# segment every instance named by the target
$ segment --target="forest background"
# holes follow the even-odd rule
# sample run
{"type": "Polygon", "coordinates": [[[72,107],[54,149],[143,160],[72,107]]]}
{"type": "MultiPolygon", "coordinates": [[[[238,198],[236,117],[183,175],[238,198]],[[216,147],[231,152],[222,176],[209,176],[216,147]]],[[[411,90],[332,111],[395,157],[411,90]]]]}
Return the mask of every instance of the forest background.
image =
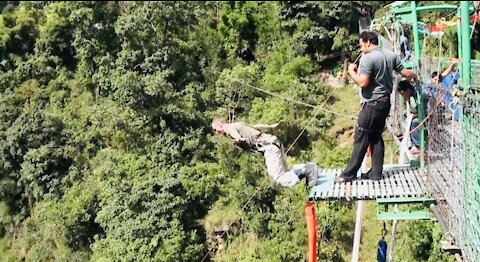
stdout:
{"type": "MultiPolygon", "coordinates": [[[[353,61],[357,57],[358,27],[360,17],[382,16],[387,1],[299,1],[265,2],[258,1],[196,2],[2,1],[0,5],[0,187],[0,261],[239,261],[305,261],[307,254],[307,236],[304,213],[308,192],[302,184],[290,189],[281,189],[271,185],[261,155],[242,152],[225,137],[213,135],[209,124],[214,116],[223,116],[252,123],[281,123],[274,133],[285,143],[290,164],[314,160],[322,167],[344,167],[350,155],[352,137],[359,98],[353,85],[332,86],[322,79],[321,72],[328,70],[333,77],[343,70],[345,60],[353,61]],[[319,111],[263,92],[265,91],[312,105],[324,105],[327,110],[319,111]],[[292,142],[305,129],[297,142],[292,142]]],[[[319,261],[348,261],[350,256],[353,234],[355,205],[351,203],[317,202],[319,261]]],[[[398,261],[454,261],[452,256],[440,250],[441,233],[437,225],[430,222],[414,223],[402,222],[397,233],[396,254],[402,254],[398,261]]],[[[382,224],[374,218],[374,206],[370,205],[367,212],[361,251],[363,261],[374,261],[382,224]]],[[[390,146],[386,157],[393,163],[396,149],[390,146]]],[[[444,50],[455,50],[456,41],[445,42],[444,50]]],[[[443,13],[426,15],[423,19],[434,19],[443,13]]],[[[472,41],[478,43],[480,35],[476,32],[472,41]]]]}

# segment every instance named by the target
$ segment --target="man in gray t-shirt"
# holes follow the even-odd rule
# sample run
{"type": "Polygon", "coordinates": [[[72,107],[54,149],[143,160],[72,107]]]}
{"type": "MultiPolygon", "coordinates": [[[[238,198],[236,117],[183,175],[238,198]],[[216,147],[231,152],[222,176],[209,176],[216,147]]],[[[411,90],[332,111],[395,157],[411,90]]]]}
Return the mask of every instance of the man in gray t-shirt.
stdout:
{"type": "Polygon", "coordinates": [[[417,75],[412,71],[404,68],[401,63],[400,58],[394,53],[388,50],[381,49],[378,45],[378,36],[373,32],[364,31],[360,35],[359,43],[363,54],[360,60],[359,68],[354,64],[349,65],[348,72],[356,84],[360,86],[362,90],[362,102],[361,111],[358,116],[358,125],[355,131],[354,140],[354,148],[348,165],[336,180],[337,183],[348,182],[356,178],[359,169],[369,146],[372,145],[372,169],[365,174],[362,174],[362,178],[368,178],[374,180],[379,180],[382,176],[384,156],[384,143],[382,135],[390,109],[390,94],[392,93],[394,77],[393,72],[396,71],[408,79],[415,79],[417,75]]]}
{"type": "Polygon", "coordinates": [[[282,144],[276,136],[262,132],[264,130],[276,127],[276,125],[267,125],[261,124],[253,125],[249,125],[243,122],[227,123],[226,118],[215,118],[212,123],[213,130],[217,133],[227,135],[238,145],[242,145],[253,151],[257,151],[263,154],[269,175],[275,183],[283,187],[291,187],[297,184],[301,179],[306,178],[308,186],[312,187],[317,184],[318,176],[318,166],[314,163],[299,164],[295,165],[290,169],[288,166],[282,144]]]}
{"type": "Polygon", "coordinates": [[[383,50],[378,46],[361,57],[358,72],[359,75],[369,76],[368,86],[362,88],[362,94],[363,102],[373,101],[389,95],[393,90],[393,84],[394,78],[393,71],[401,72],[404,68],[398,56],[390,50],[383,50]]]}

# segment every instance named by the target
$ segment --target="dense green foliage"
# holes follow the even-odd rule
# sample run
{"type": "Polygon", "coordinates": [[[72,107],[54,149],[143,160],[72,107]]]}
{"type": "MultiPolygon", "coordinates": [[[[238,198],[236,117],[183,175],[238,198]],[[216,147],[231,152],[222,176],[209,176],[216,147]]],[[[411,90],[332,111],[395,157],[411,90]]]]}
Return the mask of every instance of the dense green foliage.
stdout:
{"type": "MultiPolygon", "coordinates": [[[[210,122],[214,116],[223,115],[251,122],[282,122],[276,133],[288,147],[315,114],[312,110],[263,93],[252,87],[258,87],[311,104],[321,104],[332,89],[318,81],[318,70],[342,65],[355,48],[359,15],[376,11],[384,3],[359,1],[341,2],[98,2],[93,1],[71,2],[42,1],[22,2],[2,2],[0,20],[0,236],[0,257],[7,261],[199,261],[203,259],[219,261],[301,261],[306,259],[306,233],[303,209],[307,193],[303,185],[286,190],[273,187],[268,179],[261,156],[241,152],[225,138],[211,135],[210,122]],[[228,237],[217,237],[226,230],[228,237]]],[[[322,112],[315,116],[305,132],[289,153],[289,162],[313,160],[324,166],[336,166],[347,161],[350,149],[336,148],[336,140],[327,132],[333,123],[334,115],[322,112]]],[[[319,256],[322,261],[343,261],[351,242],[353,222],[350,204],[323,203],[318,205],[320,245],[319,256]]]]}

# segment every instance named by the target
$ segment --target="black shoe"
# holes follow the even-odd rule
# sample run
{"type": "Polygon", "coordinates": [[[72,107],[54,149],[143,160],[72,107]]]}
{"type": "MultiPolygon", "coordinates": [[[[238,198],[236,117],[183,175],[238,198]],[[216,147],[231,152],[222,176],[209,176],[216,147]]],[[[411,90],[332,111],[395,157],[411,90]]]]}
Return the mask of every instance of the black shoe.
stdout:
{"type": "Polygon", "coordinates": [[[370,175],[371,171],[370,169],[367,173],[361,173],[361,179],[370,179],[370,175]]]}
{"type": "Polygon", "coordinates": [[[366,173],[361,173],[361,179],[367,179],[377,181],[377,180],[381,180],[382,179],[381,175],[380,177],[371,177],[371,170],[370,170],[366,173]]]}
{"type": "Polygon", "coordinates": [[[299,180],[301,180],[305,178],[306,178],[306,177],[305,173],[300,173],[302,174],[298,175],[299,180]]]}
{"type": "Polygon", "coordinates": [[[314,163],[307,163],[306,172],[305,171],[306,177],[306,182],[308,187],[312,187],[316,185],[318,181],[318,165],[314,163]]]}
{"type": "Polygon", "coordinates": [[[351,181],[355,179],[356,178],[348,178],[342,175],[338,176],[335,180],[335,183],[346,183],[351,181]]]}
{"type": "Polygon", "coordinates": [[[377,181],[382,179],[382,177],[369,177],[370,181],[371,180],[377,181]]]}

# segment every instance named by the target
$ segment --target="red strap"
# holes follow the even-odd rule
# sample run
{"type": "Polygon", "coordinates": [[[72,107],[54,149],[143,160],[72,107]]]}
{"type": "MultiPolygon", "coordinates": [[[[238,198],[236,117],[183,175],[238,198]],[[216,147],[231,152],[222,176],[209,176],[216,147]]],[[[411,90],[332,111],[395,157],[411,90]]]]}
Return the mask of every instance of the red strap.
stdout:
{"type": "Polygon", "coordinates": [[[316,262],[317,260],[317,222],[315,213],[315,209],[311,202],[307,202],[305,209],[307,226],[308,234],[309,257],[308,261],[311,262],[316,262]]]}

